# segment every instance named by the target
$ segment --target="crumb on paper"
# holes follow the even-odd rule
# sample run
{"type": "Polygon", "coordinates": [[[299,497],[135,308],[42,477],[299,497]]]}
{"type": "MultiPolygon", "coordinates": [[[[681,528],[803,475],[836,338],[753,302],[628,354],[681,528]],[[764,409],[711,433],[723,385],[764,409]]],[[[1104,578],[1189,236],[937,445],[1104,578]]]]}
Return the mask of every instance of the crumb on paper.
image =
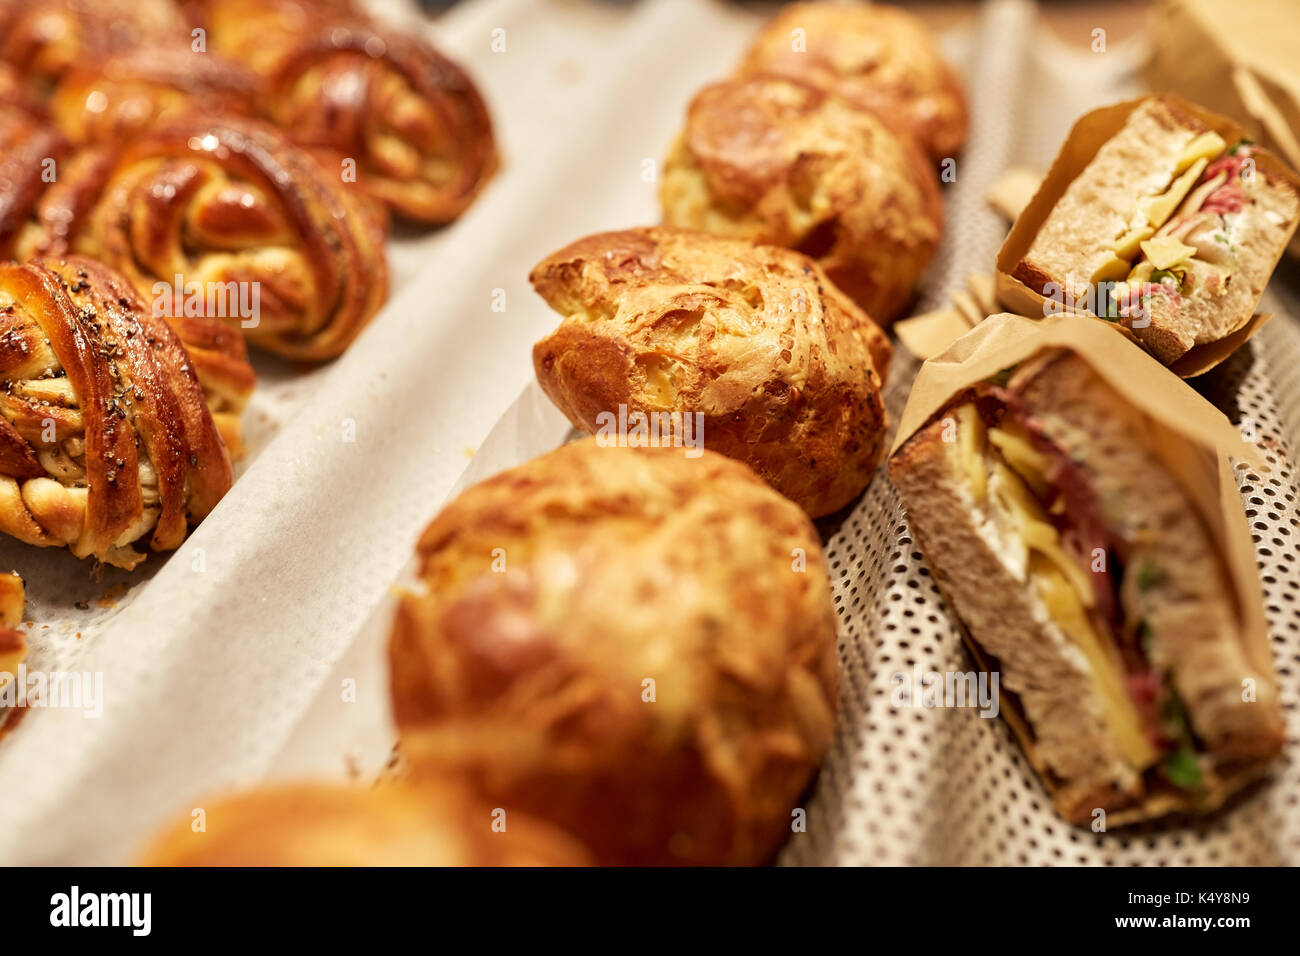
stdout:
{"type": "Polygon", "coordinates": [[[96,602],[96,605],[101,608],[117,608],[119,599],[127,592],[127,585],[124,583],[119,583],[109,588],[96,602]]]}

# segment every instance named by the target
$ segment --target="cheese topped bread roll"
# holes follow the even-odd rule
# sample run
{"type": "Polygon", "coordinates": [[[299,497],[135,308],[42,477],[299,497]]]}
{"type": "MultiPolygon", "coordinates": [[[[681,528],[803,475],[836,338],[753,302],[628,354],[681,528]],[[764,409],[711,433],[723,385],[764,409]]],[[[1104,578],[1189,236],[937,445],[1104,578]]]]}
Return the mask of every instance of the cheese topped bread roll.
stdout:
{"type": "Polygon", "coordinates": [[[563,318],[557,329],[534,346],[533,359],[539,383],[575,426],[593,434],[630,416],[678,417],[692,443],[746,462],[757,474],[816,518],[846,506],[868,485],[881,459],[887,422],[881,391],[892,351],[887,338],[808,258],[785,249],[662,227],[592,235],[553,254],[532,270],[532,285],[563,318]]]}
{"type": "Polygon", "coordinates": [[[855,106],[872,111],[895,128],[907,130],[935,163],[957,155],[965,144],[969,124],[962,81],[942,57],[934,37],[923,21],[909,11],[885,4],[810,2],[788,4],[766,24],[744,57],[737,72],[739,76],[780,75],[797,79],[834,93],[855,106]]]}
{"type": "Polygon", "coordinates": [[[665,224],[796,249],[816,260],[831,280],[878,323],[887,326],[912,300],[915,286],[931,259],[942,234],[943,218],[937,178],[905,130],[801,80],[764,76],[715,84],[702,90],[690,104],[685,127],[664,163],[661,197],[665,224]]]}
{"type": "Polygon", "coordinates": [[[140,860],[144,866],[244,867],[395,866],[568,866],[589,864],[590,856],[573,838],[520,812],[493,807],[454,784],[442,783],[415,787],[391,783],[369,788],[331,784],[283,784],[223,798],[203,806],[205,828],[196,832],[189,814],[157,835],[140,860]]]}
{"type": "Polygon", "coordinates": [[[688,460],[675,448],[605,448],[588,439],[574,442],[472,487],[442,510],[417,543],[418,585],[401,595],[390,641],[394,709],[403,754],[414,779],[466,779],[495,806],[551,821],[577,835],[601,863],[742,865],[765,862],[790,831],[791,813],[830,743],[837,700],[836,625],[824,555],[810,520],[738,463],[712,453],[688,460]]]}

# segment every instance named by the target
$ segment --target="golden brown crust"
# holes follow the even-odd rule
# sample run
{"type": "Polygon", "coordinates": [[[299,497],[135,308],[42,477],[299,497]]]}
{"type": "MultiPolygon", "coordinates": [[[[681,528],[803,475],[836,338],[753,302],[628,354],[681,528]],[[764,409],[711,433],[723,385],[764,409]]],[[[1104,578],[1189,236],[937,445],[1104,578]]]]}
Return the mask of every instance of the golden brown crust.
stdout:
{"type": "Polygon", "coordinates": [[[494,804],[547,818],[579,836],[603,863],[755,864],[767,858],[789,829],[791,809],[814,773],[830,740],[836,705],[835,617],[817,533],[805,515],[739,464],[709,452],[692,461],[675,449],[603,448],[587,438],[470,488],[437,516],[416,546],[423,592],[402,595],[390,642],[394,705],[403,750],[415,775],[469,780],[494,804]]]}
{"type": "Polygon", "coordinates": [[[807,82],[879,115],[894,128],[907,128],[930,158],[937,162],[959,154],[967,138],[968,118],[963,85],[954,70],[944,61],[930,32],[919,18],[896,7],[881,5],[850,6],[827,3],[793,3],[783,8],[762,30],[739,65],[738,75],[778,74],[807,82]]]}
{"type": "Polygon", "coordinates": [[[565,320],[534,347],[534,366],[542,388],[578,428],[594,433],[625,404],[629,411],[701,413],[703,446],[749,464],[760,476],[816,517],[846,506],[870,481],[881,458],[887,421],[880,390],[892,350],[884,334],[805,257],[787,250],[658,226],[589,236],[547,258],[532,271],[533,286],[565,320]]]}
{"type": "Polygon", "coordinates": [[[942,208],[937,181],[908,138],[895,136],[881,120],[809,85],[773,76],[718,83],[701,91],[690,105],[685,130],[665,162],[661,198],[666,223],[797,249],[816,259],[833,281],[877,321],[888,325],[911,300],[915,285],[934,253],[942,232],[942,208]]]}
{"type": "Polygon", "coordinates": [[[152,125],[192,111],[207,115],[252,114],[260,94],[260,83],[256,74],[237,63],[208,52],[199,53],[186,46],[139,48],[101,60],[93,60],[71,67],[61,79],[50,103],[55,122],[73,143],[120,144],[152,125]]]}
{"type": "Polygon", "coordinates": [[[301,145],[355,161],[358,184],[400,216],[435,225],[456,219],[472,202],[496,170],[498,160],[490,118],[480,94],[464,70],[418,37],[397,36],[381,29],[349,5],[304,3],[300,0],[233,0],[212,7],[207,19],[214,50],[242,59],[266,78],[265,113],[301,145]]]}
{"type": "Polygon", "coordinates": [[[214,315],[241,329],[251,343],[290,358],[312,361],[339,356],[372,318],[387,296],[387,268],[383,250],[384,224],[379,210],[363,195],[266,124],[239,117],[207,119],[195,114],[154,127],[121,151],[85,153],[85,168],[71,171],[47,193],[48,211],[41,221],[61,224],[66,244],[123,272],[149,301],[170,294],[173,312],[181,301],[206,309],[211,290],[214,315]],[[256,315],[244,315],[234,307],[238,296],[250,307],[257,292],[256,315]],[[184,287],[193,281],[204,294],[193,296],[184,287]],[[180,276],[182,296],[174,294],[180,276]]]}
{"type": "Polygon", "coordinates": [[[11,63],[34,89],[44,95],[70,68],[145,44],[170,45],[190,42],[189,30],[179,9],[171,0],[0,0],[0,59],[11,63]]]}
{"type": "Polygon", "coordinates": [[[509,808],[496,808],[449,784],[435,783],[424,786],[384,785],[369,789],[339,785],[311,784],[282,785],[226,797],[203,807],[203,829],[195,830],[195,816],[188,814],[156,836],[140,860],[142,866],[577,866],[590,864],[590,856],[571,836],[509,808]]]}
{"type": "Polygon", "coordinates": [[[232,484],[231,461],[182,342],[164,319],[155,317],[123,277],[88,259],[74,258],[0,267],[0,529],[32,545],[69,547],[74,554],[130,569],[145,558],[133,546],[146,538],[155,551],[178,548],[190,525],[208,514],[232,484]]]}

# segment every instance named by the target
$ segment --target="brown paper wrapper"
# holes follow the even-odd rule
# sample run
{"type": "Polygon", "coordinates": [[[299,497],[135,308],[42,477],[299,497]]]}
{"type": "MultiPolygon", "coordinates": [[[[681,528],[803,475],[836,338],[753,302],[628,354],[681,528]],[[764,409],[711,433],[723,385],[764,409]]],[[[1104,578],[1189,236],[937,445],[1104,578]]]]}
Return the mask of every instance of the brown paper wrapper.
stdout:
{"type": "MultiPolygon", "coordinates": [[[[1075,123],[1038,190],[1017,219],[998,253],[996,285],[998,299],[1004,308],[1025,316],[1038,316],[1067,309],[1063,303],[1050,302],[1039,292],[1013,276],[1016,266],[1028,251],[1043,224],[1070,184],[1092,161],[1101,146],[1121,129],[1132,111],[1143,101],[1139,98],[1096,110],[1085,115],[1075,123]]],[[[1264,324],[1268,317],[1256,315],[1226,338],[1192,348],[1171,367],[1179,377],[1190,378],[1208,371],[1222,362],[1264,324]]],[[[1175,96],[1179,106],[1230,143],[1249,136],[1249,130],[1230,119],[1175,96]]],[[[1256,169],[1268,177],[1287,181],[1300,191],[1300,178],[1278,157],[1264,149],[1255,154],[1256,169]]],[[[1093,315],[1080,305],[1075,311],[1087,315],[1093,315]]],[[[1126,328],[1121,330],[1133,340],[1137,341],[1126,328]]]]}
{"type": "MultiPolygon", "coordinates": [[[[1078,354],[1104,380],[1154,424],[1155,450],[1197,511],[1219,548],[1232,585],[1241,641],[1252,664],[1260,674],[1274,674],[1262,594],[1251,535],[1229,459],[1247,462],[1257,473],[1270,471],[1262,455],[1220,411],[1173,375],[1115,326],[1066,313],[1039,319],[1001,312],[988,318],[921,366],[901,417],[891,456],[964,390],[1047,349],[1062,348],[1078,354]]],[[[1183,808],[1182,802],[1168,794],[1154,794],[1150,803],[1109,816],[1113,824],[1145,819],[1183,808]]],[[[1008,720],[1034,766],[1048,780],[1038,763],[1028,726],[1020,716],[1008,711],[1008,720]]],[[[1228,783],[1221,793],[1208,793],[1205,805],[1214,806],[1262,772],[1262,767],[1253,767],[1228,783]]],[[[969,635],[965,636],[982,668],[987,662],[969,635]]]]}
{"type": "MultiPolygon", "coordinates": [[[[1254,0],[1225,9],[1223,0],[1162,0],[1152,20],[1158,28],[1151,30],[1152,52],[1144,77],[1153,90],[1174,92],[1221,112],[1242,124],[1251,138],[1287,161],[1294,168],[1300,169],[1300,22],[1294,0],[1254,0]]],[[[1300,236],[1288,247],[1291,255],[1300,255],[1300,236]]]]}
{"type": "Polygon", "coordinates": [[[985,317],[997,310],[994,277],[990,274],[971,274],[966,281],[966,287],[955,294],[949,307],[918,315],[895,323],[893,329],[906,348],[917,358],[924,360],[940,354],[956,339],[983,321],[985,317]]]}

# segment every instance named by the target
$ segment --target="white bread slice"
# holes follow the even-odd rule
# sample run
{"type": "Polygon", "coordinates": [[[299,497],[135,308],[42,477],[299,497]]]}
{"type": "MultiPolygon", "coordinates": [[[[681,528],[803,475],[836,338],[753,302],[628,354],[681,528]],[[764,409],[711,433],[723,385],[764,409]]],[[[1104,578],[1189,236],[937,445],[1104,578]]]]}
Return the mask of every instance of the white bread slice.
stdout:
{"type": "Polygon", "coordinates": [[[1207,531],[1146,440],[1147,421],[1076,356],[1066,353],[1035,368],[1021,395],[1035,422],[1083,468],[1111,528],[1130,541],[1130,572],[1150,560],[1150,580],[1139,591],[1127,573],[1122,600],[1129,614],[1149,621],[1151,663],[1168,673],[1211,760],[1201,795],[1183,791],[1159,779],[1158,772],[1141,776],[1124,763],[1083,655],[1055,625],[1029,586],[1010,570],[966,482],[958,442],[943,442],[943,415],[911,438],[891,459],[890,470],[937,583],[965,625],[977,658],[994,657],[1004,687],[1017,695],[1017,708],[1004,711],[1066,820],[1086,824],[1095,808],[1105,809],[1112,825],[1182,810],[1209,810],[1261,774],[1282,745],[1283,729],[1274,677],[1251,666],[1239,634],[1226,573],[1207,531]],[[1259,698],[1251,704],[1241,701],[1242,679],[1255,679],[1259,698]]]}

